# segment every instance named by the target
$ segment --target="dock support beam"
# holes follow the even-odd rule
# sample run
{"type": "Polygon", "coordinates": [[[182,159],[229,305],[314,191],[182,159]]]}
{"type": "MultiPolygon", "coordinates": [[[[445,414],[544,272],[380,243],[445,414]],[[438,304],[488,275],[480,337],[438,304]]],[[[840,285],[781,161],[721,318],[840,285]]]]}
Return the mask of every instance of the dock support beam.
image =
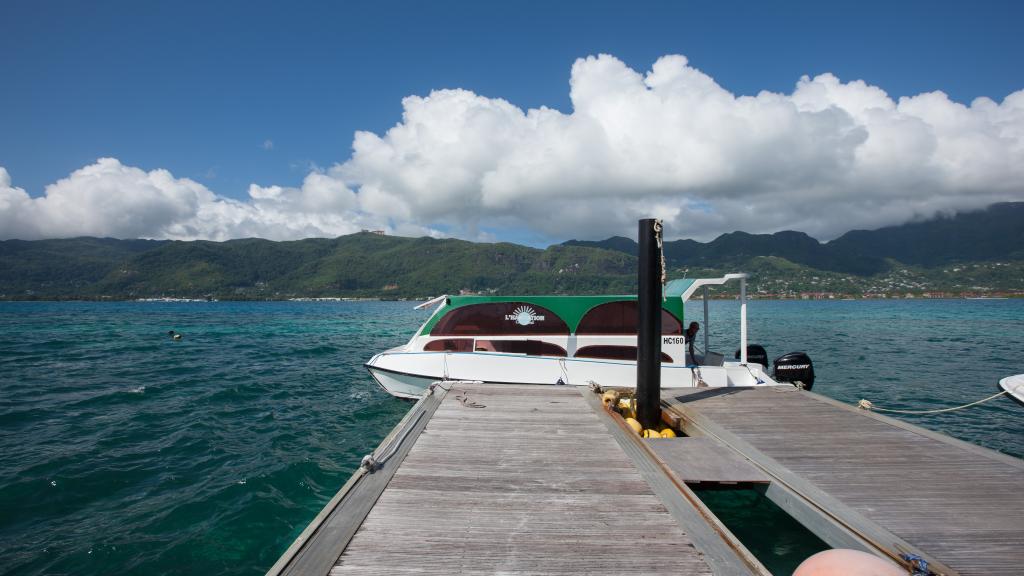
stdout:
{"type": "Polygon", "coordinates": [[[662,317],[661,310],[662,291],[661,276],[661,255],[658,243],[661,231],[661,221],[654,219],[643,219],[639,221],[638,245],[638,309],[636,409],[638,420],[644,429],[658,429],[660,425],[660,394],[662,317]]]}

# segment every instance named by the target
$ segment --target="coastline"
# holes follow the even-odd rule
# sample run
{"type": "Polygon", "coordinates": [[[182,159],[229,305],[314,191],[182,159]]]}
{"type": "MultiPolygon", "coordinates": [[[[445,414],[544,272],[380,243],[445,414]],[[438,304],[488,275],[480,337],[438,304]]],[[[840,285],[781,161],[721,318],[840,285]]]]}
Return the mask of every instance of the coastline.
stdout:
{"type": "MultiPolygon", "coordinates": [[[[151,303],[202,303],[225,302],[360,302],[397,301],[420,302],[429,300],[437,295],[417,297],[354,296],[288,296],[257,298],[219,297],[182,297],[156,296],[139,298],[102,295],[59,298],[49,297],[9,297],[0,294],[0,302],[128,302],[151,303]]],[[[980,292],[973,291],[959,293],[937,292],[913,292],[886,294],[852,294],[829,292],[805,292],[793,294],[748,294],[748,301],[792,301],[823,300],[846,301],[895,300],[1000,300],[1024,298],[1024,291],[1002,291],[980,292]]],[[[737,300],[738,296],[734,294],[711,294],[708,300],[737,300]]],[[[476,293],[463,291],[462,295],[471,295],[476,293]]]]}

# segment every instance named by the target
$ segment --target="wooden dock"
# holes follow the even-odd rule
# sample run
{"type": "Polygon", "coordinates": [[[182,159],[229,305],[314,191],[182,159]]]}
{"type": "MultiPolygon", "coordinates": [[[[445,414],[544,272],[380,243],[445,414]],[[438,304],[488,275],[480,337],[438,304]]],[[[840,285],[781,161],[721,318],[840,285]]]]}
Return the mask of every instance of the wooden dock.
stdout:
{"type": "Polygon", "coordinates": [[[700,517],[697,509],[677,496],[666,501],[652,487],[649,478],[661,472],[651,467],[640,471],[619,442],[635,442],[591,405],[597,395],[572,387],[445,383],[418,404],[375,453],[389,458],[371,474],[361,469],[267,574],[693,574],[768,574],[757,561],[725,543],[716,526],[700,517]]]}
{"type": "Polygon", "coordinates": [[[712,574],[689,539],[609,435],[575,388],[546,386],[467,386],[453,386],[388,487],[330,574],[467,574],[578,573],[712,574]]]}
{"type": "Polygon", "coordinates": [[[832,546],[860,549],[891,558],[905,552],[926,558],[935,574],[1021,574],[1024,570],[1024,502],[1022,461],[884,417],[850,408],[815,394],[788,388],[703,388],[662,394],[665,414],[691,437],[643,441],[603,407],[598,395],[585,388],[447,382],[421,399],[267,574],[606,574],[765,575],[769,573],[698,500],[689,486],[708,483],[759,487],[776,503],[832,546]]]}
{"type": "Polygon", "coordinates": [[[900,421],[839,403],[823,396],[790,388],[764,388],[701,389],[663,392],[663,406],[682,417],[680,424],[688,434],[717,442],[734,456],[745,458],[771,478],[768,496],[834,547],[858,548],[895,555],[908,551],[927,558],[936,573],[970,575],[1024,575],[1024,461],[900,421]]]}

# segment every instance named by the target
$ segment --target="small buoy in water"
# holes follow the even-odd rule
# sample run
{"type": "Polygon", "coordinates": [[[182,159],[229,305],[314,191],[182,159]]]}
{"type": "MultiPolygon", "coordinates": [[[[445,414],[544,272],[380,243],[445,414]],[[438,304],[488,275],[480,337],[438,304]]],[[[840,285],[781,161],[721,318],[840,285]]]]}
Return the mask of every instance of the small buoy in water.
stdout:
{"type": "Polygon", "coordinates": [[[625,420],[628,425],[638,434],[642,432],[643,428],[641,424],[633,418],[629,417],[625,419],[625,420]]]}
{"type": "Polygon", "coordinates": [[[663,438],[672,438],[677,437],[675,431],[670,428],[666,428],[660,431],[660,436],[663,438]]]}
{"type": "Polygon", "coordinates": [[[793,576],[906,576],[907,572],[903,568],[892,562],[862,551],[846,549],[831,549],[813,555],[802,562],[793,573],[793,576]]]}
{"type": "Polygon", "coordinates": [[[661,434],[657,430],[649,429],[645,429],[642,433],[642,438],[662,438],[661,434]]]}

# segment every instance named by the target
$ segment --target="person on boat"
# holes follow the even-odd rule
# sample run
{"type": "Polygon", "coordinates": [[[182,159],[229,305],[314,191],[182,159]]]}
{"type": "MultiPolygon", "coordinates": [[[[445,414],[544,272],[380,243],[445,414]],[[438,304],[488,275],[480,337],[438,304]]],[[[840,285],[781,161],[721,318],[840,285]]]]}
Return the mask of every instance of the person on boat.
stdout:
{"type": "Polygon", "coordinates": [[[691,322],[685,331],[684,336],[687,348],[687,353],[689,356],[691,363],[695,364],[697,363],[694,346],[695,339],[700,328],[699,324],[696,322],[691,322]]]}

